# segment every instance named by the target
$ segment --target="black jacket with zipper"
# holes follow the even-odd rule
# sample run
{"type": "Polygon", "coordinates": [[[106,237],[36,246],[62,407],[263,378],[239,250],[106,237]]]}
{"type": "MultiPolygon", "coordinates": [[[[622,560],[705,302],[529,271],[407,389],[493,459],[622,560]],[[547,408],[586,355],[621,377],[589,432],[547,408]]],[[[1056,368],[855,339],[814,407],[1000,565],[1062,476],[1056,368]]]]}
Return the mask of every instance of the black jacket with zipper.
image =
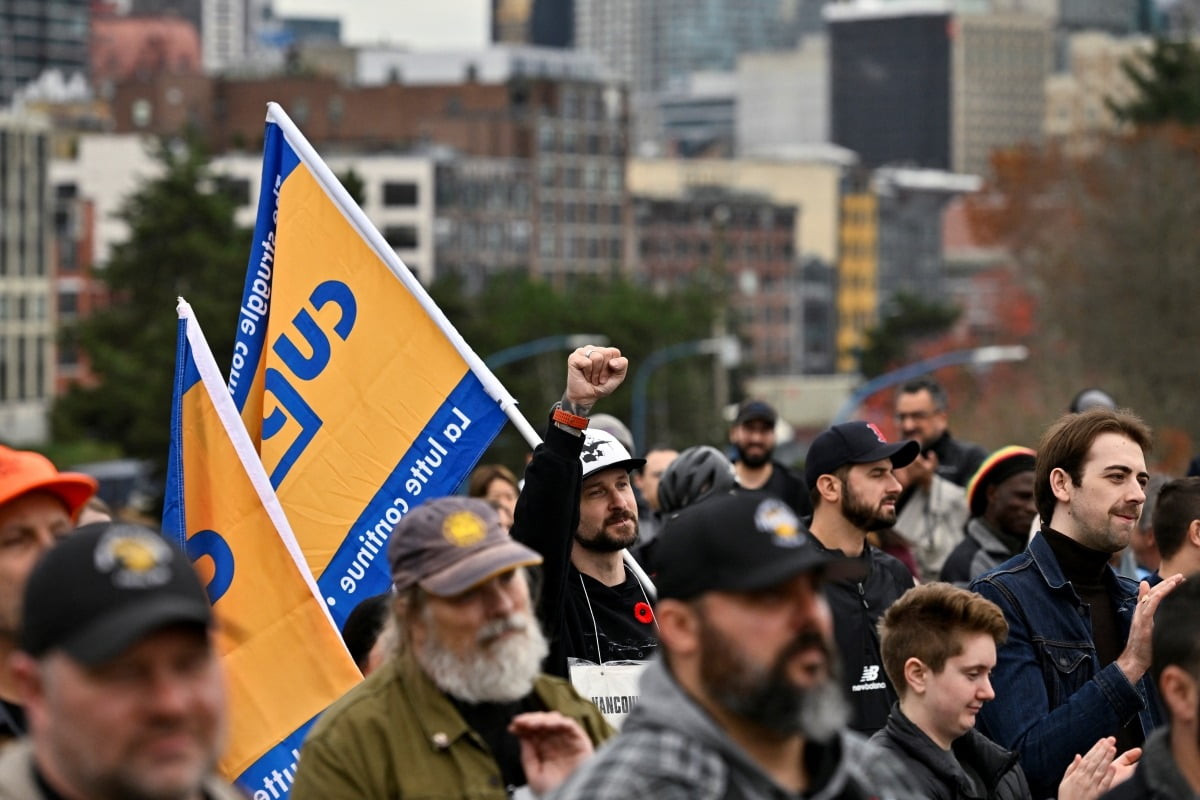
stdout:
{"type": "Polygon", "coordinates": [[[1000,746],[973,728],[953,741],[950,752],[944,751],[899,710],[898,706],[893,709],[885,728],[871,737],[871,743],[897,755],[907,767],[910,776],[922,785],[922,796],[930,800],[1030,800],[1030,790],[1015,753],[1000,746]],[[967,777],[963,767],[965,763],[985,784],[977,788],[967,777]]]}
{"type": "MultiPolygon", "coordinates": [[[[843,683],[853,711],[850,727],[868,736],[884,726],[897,696],[883,669],[877,624],[889,606],[914,585],[913,575],[899,560],[864,542],[864,551],[858,558],[866,574],[860,581],[831,581],[825,584],[825,595],[833,616],[835,638],[840,657],[843,683]]],[[[834,554],[842,551],[828,550],[834,554]]]]}

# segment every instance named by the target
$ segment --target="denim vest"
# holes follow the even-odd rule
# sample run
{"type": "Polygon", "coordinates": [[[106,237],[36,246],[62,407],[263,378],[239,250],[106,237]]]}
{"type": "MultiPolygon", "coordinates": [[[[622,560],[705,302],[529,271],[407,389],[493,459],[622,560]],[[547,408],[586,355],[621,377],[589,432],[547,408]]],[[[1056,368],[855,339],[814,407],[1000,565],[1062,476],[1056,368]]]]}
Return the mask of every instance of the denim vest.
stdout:
{"type": "MultiPolygon", "coordinates": [[[[1008,639],[998,650],[996,667],[990,676],[997,698],[984,706],[978,720],[983,732],[1002,746],[1017,751],[1035,797],[1056,795],[1058,782],[1076,753],[1083,754],[1102,736],[1113,735],[1136,715],[1144,736],[1163,721],[1155,689],[1148,674],[1132,685],[1114,661],[1101,669],[1095,649],[1088,609],[1066,579],[1048,542],[1039,532],[1025,551],[972,581],[970,588],[1000,606],[1010,627],[1008,639]]],[[[1115,602],[1122,640],[1128,637],[1139,585],[1106,567],[1103,580],[1115,602]]]]}

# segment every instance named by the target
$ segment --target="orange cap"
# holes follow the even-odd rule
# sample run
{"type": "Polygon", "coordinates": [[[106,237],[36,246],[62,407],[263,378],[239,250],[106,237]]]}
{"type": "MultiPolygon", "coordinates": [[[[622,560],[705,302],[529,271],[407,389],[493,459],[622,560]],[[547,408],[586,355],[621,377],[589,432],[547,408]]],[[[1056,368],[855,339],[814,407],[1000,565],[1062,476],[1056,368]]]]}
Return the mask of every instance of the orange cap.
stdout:
{"type": "Polygon", "coordinates": [[[63,501],[73,519],[78,511],[97,490],[98,482],[94,477],[81,473],[59,472],[50,460],[37,452],[16,450],[0,445],[0,506],[31,492],[38,491],[49,492],[63,501]]]}

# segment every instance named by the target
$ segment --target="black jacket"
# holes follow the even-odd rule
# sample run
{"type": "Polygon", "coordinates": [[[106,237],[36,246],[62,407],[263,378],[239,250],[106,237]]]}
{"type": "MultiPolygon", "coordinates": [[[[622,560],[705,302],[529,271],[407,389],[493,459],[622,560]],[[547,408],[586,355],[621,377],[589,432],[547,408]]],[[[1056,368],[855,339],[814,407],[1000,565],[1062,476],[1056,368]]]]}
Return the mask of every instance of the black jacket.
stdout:
{"type": "Polygon", "coordinates": [[[866,543],[860,559],[867,575],[862,581],[831,581],[825,584],[825,595],[833,614],[835,638],[842,664],[842,680],[853,711],[850,727],[867,736],[882,728],[897,697],[883,669],[878,630],[878,622],[888,607],[914,584],[913,576],[904,563],[866,543]]]}
{"type": "Polygon", "coordinates": [[[1014,542],[1015,548],[1011,549],[981,517],[973,517],[968,522],[965,529],[965,537],[948,556],[942,566],[939,577],[940,581],[952,583],[965,588],[973,579],[1021,552],[1025,546],[1024,542],[1014,542]]]}
{"type": "Polygon", "coordinates": [[[540,588],[537,603],[538,616],[551,648],[543,668],[546,673],[569,678],[568,658],[580,658],[596,664],[600,661],[636,661],[649,659],[657,649],[657,629],[641,606],[649,607],[646,593],[628,569],[624,583],[610,588],[582,573],[571,563],[570,557],[579,520],[579,504],[582,470],[579,459],[583,438],[564,431],[552,423],[547,426],[544,443],[537,447],[525,473],[525,482],[517,502],[511,536],[543,556],[540,588]]]}
{"type": "Polygon", "coordinates": [[[922,796],[930,800],[1030,800],[1030,790],[1015,753],[1004,749],[973,728],[952,743],[952,755],[943,750],[901,712],[898,705],[892,709],[885,728],[872,736],[871,742],[896,755],[908,766],[910,775],[922,786],[922,796]],[[982,779],[986,793],[980,794],[966,776],[961,764],[968,764],[982,779]]]}
{"type": "Polygon", "coordinates": [[[955,439],[946,430],[942,435],[929,449],[937,455],[938,461],[937,475],[959,486],[965,487],[988,455],[982,447],[970,442],[955,439]]]}
{"type": "Polygon", "coordinates": [[[773,468],[771,476],[765,484],[757,490],[771,494],[783,500],[802,519],[810,519],[813,513],[809,490],[803,479],[796,472],[786,465],[773,460],[772,464],[773,468]]]}

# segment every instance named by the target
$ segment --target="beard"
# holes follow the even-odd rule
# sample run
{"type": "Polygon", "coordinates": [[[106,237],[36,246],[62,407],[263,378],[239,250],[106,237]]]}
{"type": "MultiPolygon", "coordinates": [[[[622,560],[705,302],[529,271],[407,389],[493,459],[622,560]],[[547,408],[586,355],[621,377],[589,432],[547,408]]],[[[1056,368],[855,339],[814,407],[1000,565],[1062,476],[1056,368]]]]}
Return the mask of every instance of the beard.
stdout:
{"type": "Polygon", "coordinates": [[[748,452],[740,445],[735,445],[738,460],[748,467],[753,468],[758,468],[763,466],[770,462],[773,456],[773,448],[765,448],[757,449],[752,452],[748,452]]]}
{"type": "Polygon", "coordinates": [[[894,506],[890,511],[884,511],[879,507],[872,507],[857,494],[852,491],[847,482],[842,481],[842,493],[841,512],[843,517],[855,527],[861,530],[869,532],[882,530],[894,526],[897,516],[894,506]]]}
{"type": "Polygon", "coordinates": [[[639,536],[638,521],[636,514],[622,511],[607,517],[598,531],[589,538],[581,531],[577,530],[574,536],[575,541],[582,547],[587,550],[600,553],[609,553],[618,552],[634,545],[637,541],[639,536]],[[609,527],[625,520],[633,521],[633,531],[631,535],[611,533],[609,527]]]}
{"type": "Polygon", "coordinates": [[[726,710],[781,736],[801,735],[808,740],[827,743],[848,723],[850,716],[849,706],[836,679],[837,665],[836,658],[824,637],[817,631],[802,631],[779,655],[769,668],[755,666],[742,656],[732,642],[701,618],[700,637],[704,655],[700,665],[700,680],[709,696],[726,710]],[[809,688],[796,686],[788,677],[789,663],[798,653],[813,648],[819,649],[825,656],[829,674],[809,688]]]}
{"type": "Polygon", "coordinates": [[[483,626],[476,637],[476,646],[464,654],[455,653],[444,646],[437,633],[436,625],[426,607],[422,614],[428,635],[422,645],[413,650],[418,663],[438,688],[450,696],[469,703],[496,702],[511,702],[521,699],[531,692],[544,660],[548,653],[548,645],[534,617],[528,613],[517,613],[483,626]],[[498,638],[509,631],[514,634],[498,638]]]}

